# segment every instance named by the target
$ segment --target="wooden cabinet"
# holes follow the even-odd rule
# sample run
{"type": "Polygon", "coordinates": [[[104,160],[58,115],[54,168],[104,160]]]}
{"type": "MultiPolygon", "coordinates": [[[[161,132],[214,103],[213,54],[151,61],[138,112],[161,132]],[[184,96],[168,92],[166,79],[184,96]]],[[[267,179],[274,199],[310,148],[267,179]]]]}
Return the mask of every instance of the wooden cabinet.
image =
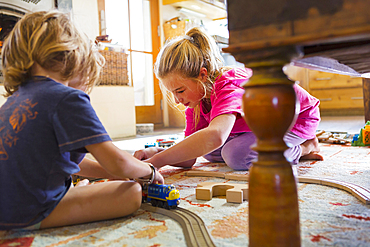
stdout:
{"type": "Polygon", "coordinates": [[[364,115],[364,109],[363,92],[362,83],[362,78],[343,75],[335,74],[302,68],[291,66],[284,72],[293,80],[300,81],[300,85],[308,91],[312,95],[316,97],[320,100],[320,108],[322,115],[364,115]]]}
{"type": "Polygon", "coordinates": [[[364,105],[363,100],[362,78],[356,78],[344,75],[333,74],[324,72],[310,70],[308,73],[309,83],[308,81],[309,88],[309,92],[320,100],[321,104],[321,110],[350,110],[363,109],[364,105]]]}

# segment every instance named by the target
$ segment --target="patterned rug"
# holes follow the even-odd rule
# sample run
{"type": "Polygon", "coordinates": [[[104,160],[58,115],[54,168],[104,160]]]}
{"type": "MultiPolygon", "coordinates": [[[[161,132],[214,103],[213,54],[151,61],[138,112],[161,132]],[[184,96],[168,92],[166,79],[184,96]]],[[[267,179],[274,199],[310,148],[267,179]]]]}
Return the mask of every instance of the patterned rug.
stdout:
{"type": "MultiPolygon", "coordinates": [[[[166,216],[140,209],[134,214],[128,217],[112,220],[80,225],[28,232],[0,231],[0,246],[128,246],[149,246],[153,247],[168,246],[187,246],[180,224],[166,216]]],[[[370,205],[366,205],[346,191],[327,186],[311,184],[299,183],[298,188],[302,246],[370,246],[370,205]]],[[[223,179],[206,177],[186,177],[186,170],[165,166],[161,171],[167,184],[173,183],[180,190],[181,198],[180,206],[195,213],[203,219],[216,246],[246,246],[248,242],[248,200],[240,204],[226,202],[225,196],[216,197],[209,201],[197,200],[195,196],[195,187],[203,181],[245,183],[241,181],[232,181],[223,179]]],[[[312,161],[300,162],[297,166],[298,176],[312,176],[322,178],[329,178],[353,183],[369,189],[370,185],[370,149],[366,147],[352,147],[348,145],[326,144],[320,144],[324,161],[312,161]]],[[[245,174],[247,172],[234,172],[223,164],[210,163],[198,158],[197,164],[192,168],[198,170],[245,174]]]]}

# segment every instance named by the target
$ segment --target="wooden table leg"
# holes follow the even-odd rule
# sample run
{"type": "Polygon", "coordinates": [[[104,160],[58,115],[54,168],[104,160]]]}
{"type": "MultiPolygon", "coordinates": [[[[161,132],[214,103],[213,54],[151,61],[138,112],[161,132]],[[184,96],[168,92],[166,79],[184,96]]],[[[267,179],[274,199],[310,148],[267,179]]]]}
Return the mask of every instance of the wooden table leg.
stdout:
{"type": "MultiPolygon", "coordinates": [[[[244,85],[245,91],[243,98],[243,106],[246,122],[258,139],[253,149],[259,152],[258,160],[254,162],[250,170],[249,187],[249,246],[300,246],[300,230],[297,185],[291,166],[282,153],[288,148],[282,138],[296,118],[296,110],[299,106],[293,86],[293,82],[288,80],[282,71],[283,63],[274,61],[260,63],[253,67],[254,76],[244,85]]],[[[251,67],[252,63],[246,66],[251,67]]]]}
{"type": "Polygon", "coordinates": [[[370,79],[364,78],[362,79],[363,83],[363,93],[364,109],[365,123],[368,121],[370,121],[370,79]]]}

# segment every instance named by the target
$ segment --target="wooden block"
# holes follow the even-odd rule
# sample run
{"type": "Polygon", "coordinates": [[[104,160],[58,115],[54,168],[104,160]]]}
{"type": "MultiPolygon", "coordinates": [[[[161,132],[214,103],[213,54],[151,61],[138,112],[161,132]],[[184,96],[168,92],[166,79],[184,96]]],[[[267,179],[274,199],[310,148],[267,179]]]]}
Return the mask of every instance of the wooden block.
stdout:
{"type": "Polygon", "coordinates": [[[243,201],[248,199],[248,185],[244,185],[242,186],[236,186],[233,188],[226,191],[226,196],[227,202],[236,203],[242,203],[243,201]]]}
{"type": "Polygon", "coordinates": [[[234,187],[232,186],[227,186],[226,183],[207,182],[203,182],[199,184],[198,183],[196,190],[196,199],[205,200],[211,200],[213,196],[225,196],[228,189],[232,189],[234,187]]]}
{"type": "Polygon", "coordinates": [[[196,188],[196,199],[201,200],[211,200],[213,196],[212,195],[212,191],[210,189],[204,188],[196,188]]]}
{"type": "Polygon", "coordinates": [[[316,137],[318,137],[326,132],[323,130],[319,130],[321,131],[316,132],[316,137]]]}
{"type": "Polygon", "coordinates": [[[224,183],[210,182],[205,182],[198,184],[198,185],[196,189],[196,198],[200,200],[211,200],[213,196],[225,196],[226,194],[226,198],[227,202],[238,203],[242,203],[244,199],[245,200],[248,199],[248,195],[247,191],[248,189],[248,185],[246,184],[224,183]]]}

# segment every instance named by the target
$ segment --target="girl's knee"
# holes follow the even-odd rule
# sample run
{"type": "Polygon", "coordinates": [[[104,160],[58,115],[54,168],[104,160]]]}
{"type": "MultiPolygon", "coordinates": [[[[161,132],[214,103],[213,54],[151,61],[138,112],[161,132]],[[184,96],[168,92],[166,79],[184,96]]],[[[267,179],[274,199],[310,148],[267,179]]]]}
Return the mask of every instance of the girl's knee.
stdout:
{"type": "Polygon", "coordinates": [[[220,163],[224,162],[223,158],[220,156],[218,156],[210,154],[205,154],[207,155],[203,155],[203,159],[204,158],[210,162],[216,163],[220,163]]]}
{"type": "Polygon", "coordinates": [[[238,154],[227,152],[222,152],[222,156],[225,162],[228,166],[234,170],[249,170],[252,165],[252,161],[253,161],[256,155],[255,156],[252,152],[247,155],[240,156],[240,154],[238,154]]]}
{"type": "Polygon", "coordinates": [[[249,170],[252,165],[252,160],[249,160],[245,162],[246,161],[242,162],[238,161],[233,160],[235,161],[226,161],[226,164],[231,168],[234,170],[249,170]]]}
{"type": "Polygon", "coordinates": [[[250,146],[255,142],[256,138],[252,132],[247,132],[232,138],[224,145],[221,151],[221,155],[226,164],[231,168],[235,170],[248,170],[252,166],[252,162],[257,156],[257,152],[250,149],[250,146]]]}

